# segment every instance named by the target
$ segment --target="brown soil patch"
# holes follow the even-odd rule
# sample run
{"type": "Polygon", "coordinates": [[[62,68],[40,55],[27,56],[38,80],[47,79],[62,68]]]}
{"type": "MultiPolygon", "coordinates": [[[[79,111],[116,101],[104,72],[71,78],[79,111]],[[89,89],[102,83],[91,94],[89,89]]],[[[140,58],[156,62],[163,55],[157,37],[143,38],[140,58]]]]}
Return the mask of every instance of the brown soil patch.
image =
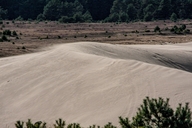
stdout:
{"type": "Polygon", "coordinates": [[[141,22],[115,24],[117,23],[82,23],[64,24],[56,22],[52,22],[20,21],[15,21],[13,24],[12,21],[4,21],[0,28],[1,28],[0,32],[3,32],[5,30],[11,30],[11,31],[15,30],[18,34],[19,39],[16,39],[16,37],[8,37],[10,41],[8,42],[0,42],[0,57],[3,57],[28,53],[37,52],[41,48],[49,46],[56,44],[76,42],[85,41],[98,42],[116,44],[164,44],[179,43],[183,43],[192,41],[192,34],[179,34],[181,35],[171,33],[168,29],[167,31],[166,28],[171,28],[175,25],[186,24],[187,28],[192,31],[192,23],[188,20],[180,21],[175,23],[170,21],[141,22]],[[155,33],[154,28],[158,25],[162,30],[163,34],[155,33]]]}

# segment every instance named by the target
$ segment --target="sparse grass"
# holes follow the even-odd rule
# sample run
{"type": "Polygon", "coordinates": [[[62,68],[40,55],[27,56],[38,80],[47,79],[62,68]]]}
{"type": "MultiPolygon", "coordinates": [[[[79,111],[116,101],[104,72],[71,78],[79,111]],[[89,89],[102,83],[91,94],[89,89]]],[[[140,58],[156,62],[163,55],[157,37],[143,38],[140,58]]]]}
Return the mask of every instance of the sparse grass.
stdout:
{"type": "Polygon", "coordinates": [[[192,28],[192,23],[189,21],[180,21],[176,23],[170,21],[166,21],[166,27],[164,21],[148,22],[123,23],[119,24],[113,23],[71,23],[57,24],[57,22],[47,21],[40,22],[38,24],[34,24],[38,21],[31,21],[31,24],[28,24],[28,21],[15,21],[14,25],[7,25],[6,22],[13,22],[4,20],[1,26],[2,29],[0,32],[7,30],[16,31],[17,35],[13,38],[14,35],[12,31],[10,38],[7,36],[10,40],[15,42],[18,44],[25,42],[25,47],[30,48],[30,50],[24,52],[18,51],[20,52],[14,50],[15,48],[5,44],[0,46],[5,48],[0,52],[5,52],[6,56],[22,54],[23,53],[36,51],[36,49],[57,43],[65,42],[66,43],[74,42],[78,40],[89,41],[96,41],[105,43],[122,44],[162,44],[162,42],[179,43],[184,42],[188,42],[192,41],[192,36],[191,32],[192,28]],[[169,31],[174,25],[181,26],[180,24],[186,24],[187,26],[186,30],[183,30],[182,34],[176,34],[169,31]],[[152,30],[157,26],[162,27],[161,32],[165,34],[157,34],[152,30]],[[49,36],[49,40],[41,40],[46,38],[47,34],[49,36]],[[154,42],[149,42],[150,38],[154,38],[154,42]],[[48,22],[49,25],[45,24],[45,22],[48,22]],[[147,34],[148,29],[151,31],[147,34]],[[37,37],[41,37],[37,41],[37,37]],[[16,39],[20,39],[21,40],[14,41],[16,39]],[[9,49],[9,51],[5,51],[5,49],[9,49]],[[187,36],[182,36],[183,33],[187,36]],[[175,38],[169,38],[169,36],[173,37],[175,38]]]}

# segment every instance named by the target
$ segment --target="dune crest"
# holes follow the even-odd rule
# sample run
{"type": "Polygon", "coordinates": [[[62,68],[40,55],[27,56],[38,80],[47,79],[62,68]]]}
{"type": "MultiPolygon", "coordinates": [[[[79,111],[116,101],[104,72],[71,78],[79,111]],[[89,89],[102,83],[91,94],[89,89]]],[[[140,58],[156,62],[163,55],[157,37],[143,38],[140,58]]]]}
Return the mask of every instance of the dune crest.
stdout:
{"type": "Polygon", "coordinates": [[[176,45],[130,45],[132,46],[116,45],[88,42],[73,43],[55,46],[49,50],[37,53],[11,57],[3,58],[0,59],[0,119],[0,125],[5,126],[14,127],[14,123],[18,120],[26,120],[30,118],[35,121],[40,120],[46,121],[51,124],[55,119],[62,118],[69,123],[73,122],[77,122],[84,126],[88,126],[92,124],[104,125],[108,122],[118,123],[118,116],[124,116],[132,117],[141,103],[146,96],[157,98],[157,97],[170,98],[170,104],[174,107],[180,103],[191,102],[192,82],[192,43],[176,45]]]}

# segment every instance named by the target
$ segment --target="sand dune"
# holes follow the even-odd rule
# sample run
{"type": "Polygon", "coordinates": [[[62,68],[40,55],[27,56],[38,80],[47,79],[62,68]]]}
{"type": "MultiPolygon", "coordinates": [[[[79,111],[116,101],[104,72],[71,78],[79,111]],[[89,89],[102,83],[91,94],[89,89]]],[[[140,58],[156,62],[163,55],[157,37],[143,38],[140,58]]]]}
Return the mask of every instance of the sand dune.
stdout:
{"type": "Polygon", "coordinates": [[[81,42],[69,44],[58,45],[48,50],[37,53],[4,58],[0,58],[0,123],[2,127],[8,126],[11,128],[17,120],[26,120],[30,118],[35,121],[42,120],[54,124],[54,120],[61,117],[69,123],[74,122],[78,122],[84,126],[88,126],[92,124],[104,125],[108,122],[113,122],[113,124],[118,124],[118,116],[126,116],[130,117],[134,116],[137,109],[142,102],[143,98],[147,96],[152,97],[157,97],[170,98],[170,103],[172,107],[176,107],[179,103],[192,102],[192,78],[192,43],[181,44],[177,45],[132,45],[130,46],[116,45],[88,42],[81,42]]]}

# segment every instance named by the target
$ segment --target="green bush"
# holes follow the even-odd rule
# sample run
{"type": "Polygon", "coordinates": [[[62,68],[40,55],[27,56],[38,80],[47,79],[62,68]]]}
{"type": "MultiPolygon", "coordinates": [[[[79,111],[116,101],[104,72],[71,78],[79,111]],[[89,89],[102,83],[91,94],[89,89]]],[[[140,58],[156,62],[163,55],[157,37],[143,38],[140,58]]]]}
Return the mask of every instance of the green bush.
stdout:
{"type": "Polygon", "coordinates": [[[126,124],[127,126],[131,126],[131,128],[141,127],[148,128],[190,128],[192,127],[191,112],[188,103],[187,103],[183,108],[181,104],[179,104],[179,108],[178,106],[175,112],[170,106],[169,103],[169,99],[164,100],[164,99],[161,98],[157,99],[150,99],[149,97],[145,97],[147,98],[143,100],[143,103],[138,110],[137,114],[135,117],[134,116],[131,124],[128,120],[129,119],[123,119],[121,116],[120,122],[121,126],[126,124]]]}
{"type": "Polygon", "coordinates": [[[13,36],[17,36],[17,35],[16,31],[13,31],[12,34],[13,36]]]}
{"type": "Polygon", "coordinates": [[[145,32],[150,32],[150,30],[145,30],[145,32]]]}
{"type": "Polygon", "coordinates": [[[108,122],[108,124],[104,125],[104,128],[118,128],[111,123],[112,122],[108,122]]]}
{"type": "MultiPolygon", "coordinates": [[[[192,124],[191,111],[189,107],[189,103],[186,103],[183,107],[182,104],[179,104],[175,111],[170,107],[169,103],[169,99],[164,100],[163,98],[153,99],[154,98],[150,99],[151,98],[147,97],[143,100],[143,104],[139,107],[135,117],[133,117],[131,121],[127,118],[119,117],[119,123],[121,128],[191,128],[192,124]]],[[[17,128],[46,128],[46,123],[41,123],[43,122],[39,121],[34,124],[32,123],[30,119],[28,119],[28,122],[24,123],[23,121],[17,121],[15,125],[16,127],[17,128]],[[24,127],[25,123],[26,125],[28,127],[24,127]]],[[[56,124],[53,124],[54,128],[83,128],[77,123],[73,123],[66,125],[65,120],[64,122],[61,118],[57,120],[56,119],[56,124]]],[[[118,128],[115,126],[109,122],[109,123],[105,125],[101,128],[118,128]]],[[[100,128],[100,127],[101,126],[91,125],[93,126],[89,126],[89,128],[100,128]]]]}
{"type": "Polygon", "coordinates": [[[22,49],[26,49],[25,45],[24,47],[23,45],[22,49]]]}
{"type": "Polygon", "coordinates": [[[66,127],[69,128],[83,128],[79,125],[81,124],[75,123],[71,123],[73,124],[70,124],[66,127]]]}
{"type": "Polygon", "coordinates": [[[185,33],[186,32],[190,32],[188,28],[186,31],[186,25],[184,24],[179,27],[177,26],[176,25],[172,27],[170,31],[176,34],[182,34],[184,32],[185,33]]]}
{"type": "Polygon", "coordinates": [[[85,35],[84,38],[87,38],[89,36],[85,35]]]}
{"type": "Polygon", "coordinates": [[[161,30],[159,26],[157,26],[154,28],[154,32],[159,32],[160,34],[161,30]]]}
{"type": "Polygon", "coordinates": [[[184,32],[184,33],[189,34],[190,32],[189,28],[188,30],[187,28],[184,32]]]}
{"type": "Polygon", "coordinates": [[[7,35],[11,36],[11,31],[9,30],[4,30],[3,33],[3,35],[7,35]]]}
{"type": "Polygon", "coordinates": [[[8,41],[7,37],[4,35],[0,38],[4,41],[8,41]]]}
{"type": "Polygon", "coordinates": [[[24,128],[24,122],[18,121],[15,123],[16,128],[24,128]]]}
{"type": "Polygon", "coordinates": [[[65,121],[63,121],[60,117],[59,120],[56,120],[56,124],[54,124],[54,127],[57,128],[64,128],[65,126],[65,121]]]}
{"type": "Polygon", "coordinates": [[[29,118],[27,122],[26,121],[26,126],[28,127],[24,127],[24,122],[18,121],[15,123],[16,128],[46,128],[46,123],[45,122],[43,123],[40,121],[36,122],[33,124],[29,118]]]}

